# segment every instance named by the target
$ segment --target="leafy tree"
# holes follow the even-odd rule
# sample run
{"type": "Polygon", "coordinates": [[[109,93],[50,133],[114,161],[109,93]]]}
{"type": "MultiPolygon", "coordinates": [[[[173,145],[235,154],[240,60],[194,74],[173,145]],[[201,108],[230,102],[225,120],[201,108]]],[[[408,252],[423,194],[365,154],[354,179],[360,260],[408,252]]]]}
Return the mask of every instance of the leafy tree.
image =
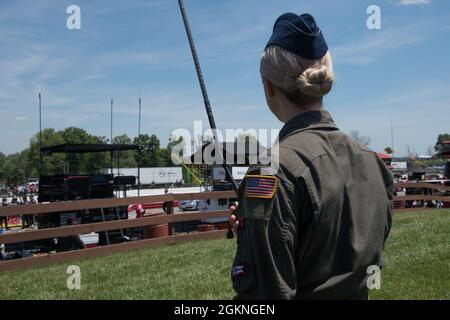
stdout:
{"type": "MultiPolygon", "coordinates": [[[[85,154],[61,154],[43,155],[43,159],[41,174],[67,173],[71,172],[76,173],[91,173],[96,172],[105,167],[109,156],[105,153],[89,153],[85,154]]],[[[42,131],[42,147],[63,144],[100,144],[105,143],[105,138],[92,135],[82,129],[74,127],[70,127],[57,132],[53,129],[48,128],[42,131]]],[[[27,151],[28,168],[26,172],[27,177],[33,176],[35,177],[39,175],[40,156],[39,149],[39,132],[30,140],[30,146],[27,151]]]]}
{"type": "MultiPolygon", "coordinates": [[[[117,162],[117,156],[116,154],[114,158],[113,161],[115,167],[119,166],[125,168],[132,168],[137,167],[137,151],[129,150],[125,150],[127,151],[120,151],[119,154],[119,165],[117,162]]],[[[113,138],[113,144],[118,144],[131,145],[132,143],[132,139],[125,134],[123,134],[113,138]]]]}
{"type": "Polygon", "coordinates": [[[434,148],[437,153],[441,153],[442,152],[444,147],[443,142],[445,141],[449,141],[450,139],[450,134],[446,133],[444,134],[440,134],[437,139],[437,141],[434,148]]]}
{"type": "MultiPolygon", "coordinates": [[[[36,177],[39,175],[40,159],[40,152],[39,133],[36,133],[30,140],[30,145],[27,151],[28,172],[30,176],[36,177]]],[[[46,174],[51,174],[54,172],[65,172],[66,166],[65,158],[63,154],[54,154],[49,156],[44,155],[42,159],[42,164],[41,173],[45,175],[46,174]]],[[[57,133],[54,129],[48,128],[42,131],[42,147],[64,144],[64,140],[59,133],[57,133]]]]}
{"type": "Polygon", "coordinates": [[[63,130],[58,132],[64,141],[64,143],[71,144],[77,144],[96,143],[100,143],[99,139],[97,139],[89,134],[83,129],[75,127],[68,127],[63,130]]]}
{"type": "MultiPolygon", "coordinates": [[[[38,177],[40,172],[44,175],[49,175],[59,173],[93,173],[105,168],[109,168],[111,163],[111,153],[61,154],[43,155],[42,160],[42,168],[40,168],[40,136],[37,132],[30,140],[29,147],[21,152],[6,156],[0,152],[0,181],[16,184],[21,183],[32,177],[38,177]]],[[[156,135],[143,134],[132,139],[125,134],[120,134],[113,139],[114,144],[136,144],[141,146],[141,167],[174,166],[170,155],[176,146],[184,147],[185,142],[182,137],[170,137],[169,142],[166,148],[161,147],[160,141],[156,135]]],[[[64,144],[104,144],[108,142],[105,137],[92,135],[82,128],[70,127],[59,131],[49,128],[42,130],[42,147],[64,144]]],[[[134,151],[121,151],[120,156],[120,167],[137,167],[138,152],[134,151]]],[[[113,166],[117,168],[117,158],[113,157],[113,166]]]]}
{"type": "MultiPolygon", "coordinates": [[[[104,153],[89,153],[85,154],[67,154],[65,155],[68,166],[68,171],[76,173],[91,173],[99,170],[105,167],[105,163],[108,156],[104,153]]],[[[63,130],[58,132],[58,133],[66,144],[99,144],[106,143],[99,137],[91,135],[83,129],[75,127],[70,127],[63,130]]]]}
{"type": "Polygon", "coordinates": [[[5,167],[6,156],[2,153],[0,151],[0,181],[5,181],[5,170],[4,165],[5,167]]]}
{"type": "Polygon", "coordinates": [[[4,169],[5,175],[5,181],[8,185],[15,184],[19,184],[25,181],[27,177],[25,176],[26,161],[24,155],[24,151],[20,152],[22,153],[17,153],[9,155],[5,157],[4,169]]]}
{"type": "Polygon", "coordinates": [[[149,149],[148,147],[150,154],[150,166],[155,167],[162,166],[166,165],[165,164],[163,156],[163,152],[160,146],[160,141],[155,134],[150,137],[149,149]]]}
{"type": "MultiPolygon", "coordinates": [[[[164,164],[162,153],[160,146],[160,142],[156,135],[149,136],[148,134],[142,134],[138,137],[134,138],[134,144],[140,145],[141,151],[141,167],[152,167],[163,166],[164,164]]],[[[137,153],[136,155],[136,162],[137,160],[137,153]]]]}
{"type": "Polygon", "coordinates": [[[164,165],[170,167],[175,165],[175,164],[172,160],[172,151],[176,152],[175,153],[180,159],[184,157],[183,151],[185,147],[185,142],[182,136],[178,137],[172,136],[169,139],[169,140],[168,144],[166,148],[162,150],[164,162],[164,165]],[[177,150],[173,150],[175,149],[175,146],[177,150]]]}
{"type": "Polygon", "coordinates": [[[131,137],[130,139],[128,136],[129,135],[123,134],[118,136],[117,136],[113,138],[113,144],[120,144],[131,145],[132,143],[131,137]]]}

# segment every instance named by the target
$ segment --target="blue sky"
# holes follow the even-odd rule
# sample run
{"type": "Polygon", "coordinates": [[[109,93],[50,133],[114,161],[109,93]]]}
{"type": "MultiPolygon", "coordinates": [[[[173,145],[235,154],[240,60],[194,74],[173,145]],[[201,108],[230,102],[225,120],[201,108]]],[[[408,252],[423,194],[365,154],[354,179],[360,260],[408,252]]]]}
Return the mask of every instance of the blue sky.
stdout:
{"type": "MultiPolygon", "coordinates": [[[[404,155],[408,144],[419,154],[426,154],[429,145],[434,145],[438,133],[450,132],[450,2],[445,0],[320,0],[312,1],[290,0],[185,0],[215,116],[219,128],[278,128],[282,126],[266,106],[259,74],[259,57],[270,35],[275,19],[284,12],[312,13],[323,30],[333,56],[337,83],[324,102],[343,132],[355,130],[372,139],[371,148],[378,151],[391,144],[390,119],[394,122],[394,146],[397,155],[404,155]],[[381,8],[382,29],[369,31],[366,26],[367,6],[375,4],[381,8]]],[[[164,145],[172,131],[178,128],[193,130],[193,120],[203,120],[207,124],[203,103],[178,7],[177,0],[86,1],[38,0],[34,1],[2,0],[0,4],[0,153],[14,153],[28,146],[29,139],[38,129],[37,92],[43,92],[43,126],[58,129],[70,126],[82,127],[94,134],[109,136],[109,99],[113,94],[115,103],[114,134],[137,135],[138,96],[140,91],[143,101],[142,133],[157,134],[164,145]],[[76,3],[81,9],[81,30],[67,30],[66,25],[66,7],[76,3]]]]}

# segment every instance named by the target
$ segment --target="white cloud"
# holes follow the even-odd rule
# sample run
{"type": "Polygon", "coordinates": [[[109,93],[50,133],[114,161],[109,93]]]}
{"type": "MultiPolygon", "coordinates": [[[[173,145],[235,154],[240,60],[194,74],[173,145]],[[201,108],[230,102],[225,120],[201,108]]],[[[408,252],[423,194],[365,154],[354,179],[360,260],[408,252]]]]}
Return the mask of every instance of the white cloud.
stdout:
{"type": "Polygon", "coordinates": [[[416,33],[407,32],[406,30],[383,30],[378,33],[374,33],[367,36],[356,42],[331,48],[331,52],[334,56],[335,60],[340,63],[346,63],[358,65],[361,64],[368,64],[376,60],[392,50],[417,43],[421,41],[421,36],[416,33]]]}
{"type": "Polygon", "coordinates": [[[24,121],[29,120],[29,117],[23,116],[19,116],[15,117],[15,120],[18,121],[24,121]]]}
{"type": "Polygon", "coordinates": [[[352,42],[339,45],[331,48],[331,52],[338,63],[344,63],[358,65],[368,64],[381,58],[387,54],[399,49],[422,42],[430,32],[441,30],[447,26],[447,22],[442,19],[438,24],[436,20],[427,19],[397,27],[387,27],[377,31],[370,31],[364,36],[357,40],[353,40],[352,42]]]}
{"type": "Polygon", "coordinates": [[[399,4],[404,6],[417,5],[423,5],[430,4],[431,2],[431,0],[399,0],[399,4]]]}

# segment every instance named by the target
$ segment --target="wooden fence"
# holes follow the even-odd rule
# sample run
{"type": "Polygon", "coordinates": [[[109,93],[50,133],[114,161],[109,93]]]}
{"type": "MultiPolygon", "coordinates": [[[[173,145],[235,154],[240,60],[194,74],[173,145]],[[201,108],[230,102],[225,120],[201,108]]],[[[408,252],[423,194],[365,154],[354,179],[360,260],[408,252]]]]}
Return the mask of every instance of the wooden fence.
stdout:
{"type": "Polygon", "coordinates": [[[394,187],[397,189],[405,188],[403,189],[415,189],[423,192],[420,194],[414,194],[398,196],[394,196],[394,211],[397,212],[423,210],[431,209],[426,207],[426,202],[433,201],[442,202],[446,208],[450,208],[450,186],[446,186],[441,184],[437,184],[422,182],[397,182],[394,187]],[[407,202],[411,202],[416,201],[422,202],[420,207],[409,208],[405,207],[407,202]],[[426,194],[426,190],[436,191],[440,191],[441,195],[432,195],[426,194]]]}
{"type": "MultiPolygon", "coordinates": [[[[228,199],[237,197],[233,191],[224,191],[222,192],[212,192],[158,195],[123,198],[99,199],[60,202],[43,204],[0,207],[0,216],[7,216],[27,214],[47,214],[90,209],[108,208],[140,203],[168,202],[169,214],[126,220],[119,220],[35,230],[0,235],[0,243],[6,244],[45,239],[63,237],[72,235],[148,226],[202,220],[212,218],[225,217],[229,216],[229,211],[222,211],[202,213],[175,213],[173,204],[175,201],[186,200],[228,199]]],[[[166,245],[196,240],[224,238],[227,230],[221,230],[206,232],[175,235],[172,227],[168,237],[140,240],[78,250],[4,261],[0,261],[0,271],[10,270],[66,261],[88,257],[95,257],[107,254],[127,251],[138,248],[166,245]]],[[[417,195],[395,196],[394,201],[440,201],[450,204],[450,196],[417,195]]],[[[396,183],[395,188],[421,188],[431,190],[439,190],[449,193],[450,187],[446,186],[424,183],[396,183]]],[[[396,210],[396,212],[416,210],[421,210],[425,208],[407,208],[396,210]]]]}
{"type": "MultiPolygon", "coordinates": [[[[6,244],[45,239],[62,237],[79,234],[157,225],[201,220],[213,218],[225,217],[229,216],[229,211],[219,211],[203,213],[175,213],[173,203],[182,200],[193,200],[226,199],[235,198],[236,194],[232,191],[225,191],[221,192],[212,192],[158,195],[123,198],[97,199],[49,203],[30,205],[21,205],[5,207],[0,207],[0,216],[7,216],[29,214],[48,214],[89,209],[108,208],[140,203],[168,202],[169,214],[126,220],[118,220],[35,230],[4,234],[0,235],[0,243],[6,244]]],[[[78,250],[4,261],[0,261],[0,271],[29,267],[65,261],[87,257],[94,257],[106,254],[128,251],[133,249],[172,244],[189,241],[219,238],[225,238],[226,230],[221,230],[197,233],[175,235],[171,227],[168,237],[140,240],[78,250]]]]}

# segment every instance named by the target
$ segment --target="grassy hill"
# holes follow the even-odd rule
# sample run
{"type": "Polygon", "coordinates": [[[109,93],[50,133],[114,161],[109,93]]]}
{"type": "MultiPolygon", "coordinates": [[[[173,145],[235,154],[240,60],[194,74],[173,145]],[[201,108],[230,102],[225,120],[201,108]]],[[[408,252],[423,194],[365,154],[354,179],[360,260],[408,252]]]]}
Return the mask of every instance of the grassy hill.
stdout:
{"type": "MultiPolygon", "coordinates": [[[[0,299],[231,299],[234,295],[229,278],[229,272],[235,249],[235,241],[224,239],[189,243],[167,247],[137,250],[131,252],[32,269],[3,272],[0,276],[0,299]],[[66,270],[69,265],[78,265],[81,270],[81,290],[67,290],[66,283],[68,276],[66,270]]],[[[382,271],[381,290],[370,292],[370,299],[450,299],[450,210],[436,210],[432,211],[396,214],[393,229],[386,245],[385,266],[382,271]]]]}

